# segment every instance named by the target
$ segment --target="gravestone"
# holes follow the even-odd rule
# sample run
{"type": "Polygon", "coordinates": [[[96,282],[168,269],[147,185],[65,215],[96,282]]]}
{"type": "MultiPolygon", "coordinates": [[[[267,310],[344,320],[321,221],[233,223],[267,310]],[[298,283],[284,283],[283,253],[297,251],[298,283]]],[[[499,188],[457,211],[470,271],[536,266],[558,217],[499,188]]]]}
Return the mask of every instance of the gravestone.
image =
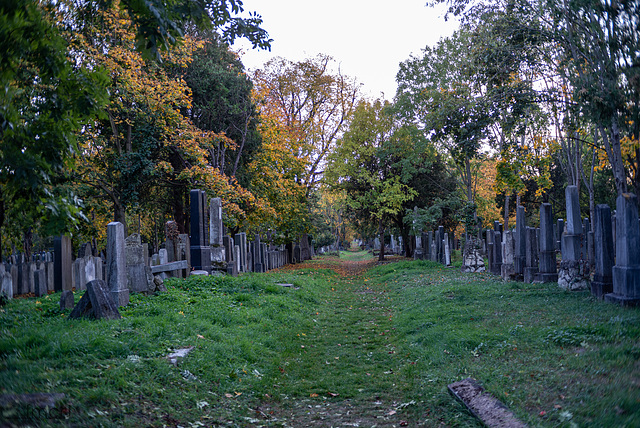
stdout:
{"type": "Polygon", "coordinates": [[[569,290],[582,290],[590,288],[589,281],[589,266],[588,262],[585,258],[585,250],[582,245],[582,220],[580,216],[579,199],[578,187],[574,186],[568,186],[565,190],[567,219],[566,218],[565,231],[562,236],[562,258],[558,275],[558,284],[561,288],[569,290]]]}
{"type": "Polygon", "coordinates": [[[444,233],[443,246],[444,244],[444,265],[446,266],[450,266],[451,264],[451,260],[449,242],[447,233],[444,233]]]}
{"type": "Polygon", "coordinates": [[[57,291],[72,290],[72,251],[70,238],[68,236],[54,237],[54,290],[57,291]]]}
{"type": "Polygon", "coordinates": [[[515,272],[514,265],[515,255],[514,257],[515,249],[515,245],[514,232],[509,230],[504,232],[504,238],[502,244],[502,254],[501,277],[505,280],[511,280],[515,278],[515,272]]]}
{"type": "Polygon", "coordinates": [[[211,269],[211,249],[208,244],[208,232],[206,223],[205,208],[204,201],[206,193],[198,189],[193,189],[190,193],[190,225],[191,239],[190,244],[191,266],[194,270],[203,270],[209,272],[211,269]]]}
{"type": "Polygon", "coordinates": [[[428,259],[431,261],[436,261],[436,256],[437,252],[436,247],[434,236],[434,232],[433,231],[429,231],[427,235],[428,248],[427,249],[429,255],[428,259]]]}
{"type": "Polygon", "coordinates": [[[526,264],[526,218],[524,206],[518,206],[516,212],[516,225],[514,241],[515,246],[514,255],[514,273],[517,279],[522,278],[526,264]]]}
{"type": "Polygon", "coordinates": [[[150,267],[145,265],[145,261],[143,247],[141,243],[141,239],[139,234],[133,234],[125,239],[126,268],[127,274],[127,286],[130,292],[143,293],[148,293],[153,287],[153,276],[150,267]]]}
{"type": "Polygon", "coordinates": [[[73,309],[75,305],[75,299],[73,291],[69,290],[66,290],[61,293],[60,304],[60,309],[63,310],[69,309],[73,309]]]}
{"type": "Polygon", "coordinates": [[[558,279],[556,261],[555,240],[553,233],[553,216],[551,204],[543,203],[540,208],[540,246],[539,269],[538,280],[541,282],[557,282],[558,279]]]}
{"type": "Polygon", "coordinates": [[[300,249],[300,248],[297,242],[295,244],[293,252],[293,262],[294,264],[299,263],[301,262],[300,249]]]}
{"type": "Polygon", "coordinates": [[[531,284],[536,278],[538,271],[538,246],[536,229],[532,227],[526,227],[526,264],[523,276],[524,281],[531,284]]]}
{"type": "Polygon", "coordinates": [[[227,235],[223,236],[223,246],[225,254],[226,263],[226,267],[225,271],[232,276],[237,276],[238,274],[236,267],[236,264],[233,238],[227,235]]]}
{"type": "Polygon", "coordinates": [[[613,240],[611,224],[611,214],[610,207],[605,204],[596,206],[594,217],[595,222],[594,227],[594,246],[595,268],[594,276],[591,282],[591,294],[602,300],[605,294],[613,293],[613,284],[612,269],[614,262],[615,249],[613,244],[613,240]]]}
{"type": "Polygon", "coordinates": [[[225,257],[225,249],[223,240],[224,236],[224,228],[222,218],[222,203],[220,198],[211,198],[209,206],[210,220],[209,219],[210,228],[209,232],[210,240],[212,269],[221,271],[226,270],[227,259],[225,257]]]}
{"type": "Polygon", "coordinates": [[[638,204],[637,195],[630,193],[625,193],[618,196],[616,202],[616,254],[615,265],[612,269],[613,277],[613,293],[605,294],[605,300],[625,306],[640,306],[640,225],[638,219],[638,204]]]}
{"type": "Polygon", "coordinates": [[[13,286],[12,277],[9,266],[2,265],[0,268],[0,295],[4,295],[7,299],[12,299],[14,294],[13,286]]]}
{"type": "Polygon", "coordinates": [[[253,244],[253,252],[252,256],[254,269],[252,270],[257,273],[261,273],[264,272],[262,263],[260,255],[261,248],[260,237],[259,233],[256,233],[255,238],[253,244]]]}
{"type": "Polygon", "coordinates": [[[239,261],[240,268],[239,269],[240,272],[248,272],[247,249],[247,242],[246,233],[237,233],[235,236],[235,241],[236,245],[238,245],[240,250],[239,261]]]}
{"type": "Polygon", "coordinates": [[[34,272],[34,288],[35,288],[34,292],[36,297],[40,297],[48,295],[47,283],[46,282],[46,277],[44,269],[39,269],[34,272]]]}
{"type": "Polygon", "coordinates": [[[493,273],[492,267],[494,262],[494,250],[493,252],[494,245],[495,231],[492,229],[487,229],[486,234],[487,257],[488,257],[489,272],[493,273]]]}
{"type": "Polygon", "coordinates": [[[445,264],[444,243],[445,234],[444,231],[444,226],[440,226],[438,227],[437,236],[437,261],[442,264],[445,264]]]}
{"type": "Polygon", "coordinates": [[[558,219],[557,222],[557,228],[556,226],[557,234],[557,240],[558,238],[557,245],[557,249],[558,251],[562,251],[562,236],[565,232],[564,219],[558,219]]]}
{"type": "Polygon", "coordinates": [[[92,319],[120,319],[121,316],[118,310],[118,306],[112,298],[112,294],[104,281],[100,280],[95,280],[88,283],[86,292],[69,315],[69,319],[89,318],[92,319]]]}
{"type": "Polygon", "coordinates": [[[107,274],[107,278],[106,282],[110,291],[113,300],[117,306],[126,306],[129,302],[129,290],[127,286],[127,273],[125,243],[124,230],[124,225],[119,222],[112,222],[107,225],[107,264],[106,268],[107,274]]]}

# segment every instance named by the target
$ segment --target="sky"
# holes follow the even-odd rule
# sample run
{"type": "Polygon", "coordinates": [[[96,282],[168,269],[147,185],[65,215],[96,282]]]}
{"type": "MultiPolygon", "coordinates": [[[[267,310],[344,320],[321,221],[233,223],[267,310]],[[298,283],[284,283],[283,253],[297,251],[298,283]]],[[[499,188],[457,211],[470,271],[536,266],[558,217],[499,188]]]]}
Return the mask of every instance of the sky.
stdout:
{"type": "Polygon", "coordinates": [[[414,55],[419,57],[424,46],[434,46],[440,38],[450,36],[458,25],[453,19],[444,20],[444,7],[432,8],[426,6],[426,0],[367,1],[363,0],[243,0],[245,12],[254,11],[261,15],[264,21],[262,26],[273,40],[271,51],[253,50],[248,42],[236,42],[231,48],[243,51],[242,61],[247,69],[251,70],[259,68],[272,58],[278,56],[293,61],[300,61],[315,56],[320,53],[329,55],[335,59],[343,74],[357,79],[362,85],[363,93],[375,98],[393,99],[397,86],[395,79],[400,63],[414,55]]]}

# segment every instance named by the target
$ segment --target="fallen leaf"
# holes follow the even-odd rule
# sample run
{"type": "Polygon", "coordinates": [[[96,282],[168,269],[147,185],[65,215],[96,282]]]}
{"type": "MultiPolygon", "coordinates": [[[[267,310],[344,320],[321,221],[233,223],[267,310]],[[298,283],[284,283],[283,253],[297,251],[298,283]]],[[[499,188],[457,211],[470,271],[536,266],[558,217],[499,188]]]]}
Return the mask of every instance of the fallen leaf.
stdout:
{"type": "Polygon", "coordinates": [[[240,392],[235,392],[236,396],[239,396],[243,394],[240,392]]]}
{"type": "Polygon", "coordinates": [[[205,337],[199,334],[196,336],[201,339],[205,339],[203,338],[205,337]]]}
{"type": "Polygon", "coordinates": [[[233,394],[227,393],[225,393],[225,397],[229,398],[233,398],[234,397],[233,394]]]}
{"type": "Polygon", "coordinates": [[[337,393],[328,392],[328,395],[332,397],[336,397],[340,395],[337,393]]]}
{"type": "Polygon", "coordinates": [[[544,417],[546,414],[546,412],[545,411],[541,411],[539,414],[540,417],[544,417]]]}
{"type": "Polygon", "coordinates": [[[562,406],[557,404],[553,406],[555,407],[553,408],[558,409],[562,409],[562,406]]]}
{"type": "Polygon", "coordinates": [[[387,415],[390,416],[395,415],[397,412],[394,410],[390,410],[392,411],[389,411],[387,415]]]}
{"type": "Polygon", "coordinates": [[[314,398],[319,396],[317,395],[319,394],[313,393],[309,395],[311,396],[310,397],[314,398]]]}

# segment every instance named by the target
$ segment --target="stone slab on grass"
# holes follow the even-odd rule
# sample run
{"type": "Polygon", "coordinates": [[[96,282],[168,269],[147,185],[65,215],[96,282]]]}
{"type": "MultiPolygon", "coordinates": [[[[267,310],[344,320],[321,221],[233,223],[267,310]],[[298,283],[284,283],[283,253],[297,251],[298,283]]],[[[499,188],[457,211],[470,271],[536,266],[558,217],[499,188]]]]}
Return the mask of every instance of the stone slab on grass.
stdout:
{"type": "Polygon", "coordinates": [[[525,424],[516,418],[514,414],[502,403],[485,390],[477,381],[471,378],[468,378],[448,385],[449,391],[467,407],[473,415],[482,421],[488,428],[526,428],[525,424]]]}
{"type": "Polygon", "coordinates": [[[86,318],[97,319],[120,319],[121,317],[118,308],[113,299],[107,284],[102,280],[93,280],[88,283],[86,292],[72,311],[69,316],[70,319],[86,318]]]}

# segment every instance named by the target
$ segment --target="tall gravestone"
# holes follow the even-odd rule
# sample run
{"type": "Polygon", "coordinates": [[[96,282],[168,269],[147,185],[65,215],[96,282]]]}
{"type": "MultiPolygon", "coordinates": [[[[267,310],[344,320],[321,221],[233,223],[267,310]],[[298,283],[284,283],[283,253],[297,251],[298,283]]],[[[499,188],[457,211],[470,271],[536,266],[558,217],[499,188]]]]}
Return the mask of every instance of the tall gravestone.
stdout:
{"type": "Polygon", "coordinates": [[[564,219],[558,219],[557,222],[557,228],[556,226],[557,234],[557,242],[556,247],[557,245],[557,250],[560,251],[562,250],[562,236],[564,233],[565,226],[564,223],[564,219]]]}
{"type": "Polygon", "coordinates": [[[67,236],[63,236],[54,238],[54,289],[57,293],[59,291],[72,290],[72,251],[70,238],[67,236]]]}
{"type": "Polygon", "coordinates": [[[212,268],[216,270],[225,270],[227,260],[225,256],[225,249],[223,240],[224,230],[222,218],[222,203],[220,198],[211,198],[209,207],[210,219],[210,227],[209,231],[211,251],[211,258],[212,268]]]}
{"type": "Polygon", "coordinates": [[[611,224],[611,211],[609,206],[605,204],[601,204],[596,206],[594,218],[595,222],[594,227],[594,246],[595,268],[594,276],[591,282],[591,293],[599,299],[603,299],[605,294],[613,293],[613,287],[612,268],[614,264],[614,259],[615,249],[613,243],[613,238],[611,224]]]}
{"type": "Polygon", "coordinates": [[[150,267],[145,265],[143,248],[139,234],[133,234],[125,239],[125,252],[127,275],[127,286],[130,292],[142,293],[146,293],[153,289],[153,276],[151,272],[150,267]]]}
{"type": "Polygon", "coordinates": [[[616,204],[616,263],[612,270],[613,276],[613,293],[605,294],[605,300],[625,306],[640,306],[640,225],[638,219],[638,203],[637,196],[631,193],[625,193],[617,197],[616,204]]]}
{"type": "Polygon", "coordinates": [[[247,244],[246,233],[239,233],[235,235],[235,244],[239,246],[240,251],[239,258],[239,272],[248,272],[247,263],[248,265],[247,258],[247,244]]]}
{"type": "Polygon", "coordinates": [[[558,284],[561,288],[569,290],[582,290],[590,288],[589,281],[589,265],[587,260],[585,260],[585,250],[582,244],[582,220],[580,216],[579,199],[578,187],[574,186],[569,186],[565,189],[566,205],[566,211],[567,217],[565,227],[566,232],[562,236],[561,243],[562,259],[558,276],[558,284]]]}
{"type": "Polygon", "coordinates": [[[536,228],[530,227],[526,227],[526,264],[524,271],[523,278],[525,282],[531,283],[536,280],[538,269],[538,246],[536,228]]]}
{"type": "Polygon", "coordinates": [[[261,249],[260,234],[256,233],[253,245],[253,255],[252,253],[254,267],[253,272],[260,273],[264,272],[263,267],[262,260],[260,256],[261,249]]]}
{"type": "Polygon", "coordinates": [[[526,218],[524,206],[518,206],[516,210],[516,225],[514,241],[515,241],[514,262],[514,273],[517,278],[521,278],[524,273],[524,268],[526,265],[526,218]]]}
{"type": "Polygon", "coordinates": [[[502,256],[501,275],[504,280],[509,280],[514,279],[514,261],[515,245],[514,232],[508,230],[504,232],[504,236],[502,244],[502,256]]]}
{"type": "Polygon", "coordinates": [[[107,284],[113,300],[117,306],[126,306],[129,302],[129,291],[127,284],[126,256],[124,230],[124,225],[119,222],[112,222],[107,225],[107,284]]]}
{"type": "Polygon", "coordinates": [[[236,268],[235,250],[234,248],[235,246],[233,238],[227,235],[223,236],[223,243],[225,252],[226,266],[226,273],[232,276],[237,276],[238,272],[236,268]]]}
{"type": "Polygon", "coordinates": [[[493,273],[494,255],[494,247],[495,231],[492,229],[488,229],[486,232],[487,252],[489,268],[489,271],[493,273]]]}
{"type": "Polygon", "coordinates": [[[558,279],[556,262],[555,241],[553,230],[553,216],[551,204],[543,203],[540,208],[540,244],[539,271],[538,278],[540,282],[556,282],[558,279]]]}
{"type": "Polygon", "coordinates": [[[211,249],[208,244],[208,233],[205,221],[205,207],[204,202],[206,193],[198,189],[193,189],[190,193],[190,224],[191,240],[190,245],[191,265],[194,270],[199,270],[209,272],[211,271],[211,249]]]}

